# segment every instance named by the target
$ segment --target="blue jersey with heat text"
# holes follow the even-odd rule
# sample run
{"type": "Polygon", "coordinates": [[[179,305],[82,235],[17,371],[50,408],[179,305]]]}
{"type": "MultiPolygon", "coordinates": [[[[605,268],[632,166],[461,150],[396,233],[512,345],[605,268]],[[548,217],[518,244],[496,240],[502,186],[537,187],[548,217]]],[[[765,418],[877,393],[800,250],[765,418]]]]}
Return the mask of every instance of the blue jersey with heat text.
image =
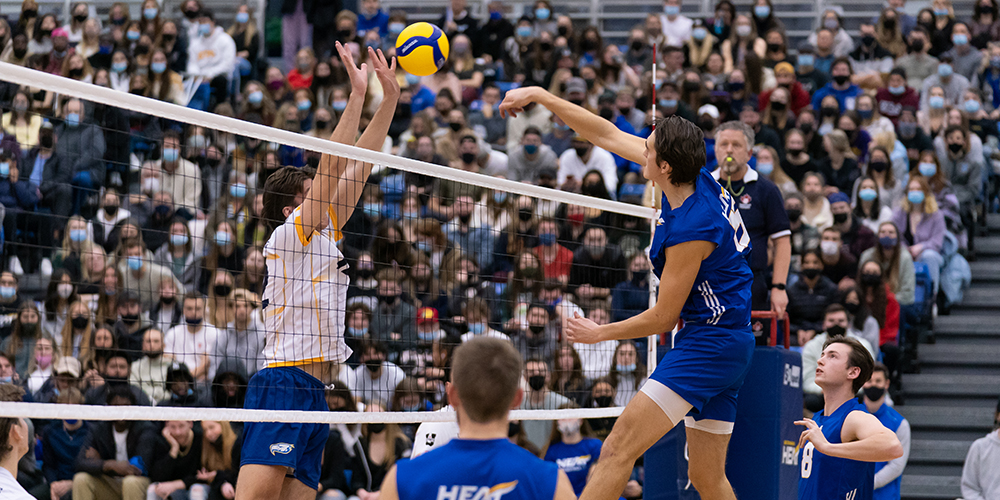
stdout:
{"type": "Polygon", "coordinates": [[[695,192],[684,201],[680,207],[671,209],[664,194],[651,246],[650,258],[657,276],[662,276],[666,249],[690,241],[707,241],[716,244],[714,251],[702,262],[694,284],[680,315],[686,325],[709,325],[729,329],[749,331],[751,303],[751,287],[753,276],[748,263],[750,252],[750,236],[746,230],[738,207],[728,192],[715,180],[707,169],[702,169],[696,181],[695,192]]]}
{"type": "Polygon", "coordinates": [[[445,445],[410,460],[397,463],[396,484],[399,500],[552,500],[555,495],[559,471],[555,463],[544,461],[506,439],[481,440],[453,439],[445,445]]]}
{"type": "MultiPolygon", "coordinates": [[[[799,459],[800,467],[799,500],[873,500],[875,463],[827,456],[817,451],[811,442],[802,447],[799,459]]],[[[838,444],[842,442],[841,435],[843,425],[848,415],[855,411],[867,412],[866,406],[855,399],[850,399],[828,416],[820,412],[815,414],[813,419],[820,428],[829,443],[838,444]]]]}

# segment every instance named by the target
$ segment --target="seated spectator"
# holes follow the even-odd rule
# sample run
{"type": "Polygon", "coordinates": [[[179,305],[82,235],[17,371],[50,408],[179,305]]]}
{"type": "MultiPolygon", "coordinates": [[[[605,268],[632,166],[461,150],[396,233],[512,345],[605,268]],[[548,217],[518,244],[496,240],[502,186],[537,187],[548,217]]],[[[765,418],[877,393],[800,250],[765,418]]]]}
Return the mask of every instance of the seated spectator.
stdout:
{"type": "MultiPolygon", "coordinates": [[[[908,84],[906,69],[898,65],[890,73],[887,85],[880,87],[875,96],[878,108],[878,112],[881,116],[890,120],[893,125],[898,125],[904,109],[909,108],[916,109],[919,105],[919,93],[908,84]]],[[[902,129],[899,130],[902,136],[902,129]]]]}
{"type": "MultiPolygon", "coordinates": [[[[952,125],[947,127],[943,135],[935,138],[934,143],[938,161],[945,177],[951,184],[959,203],[963,224],[967,227],[974,227],[971,215],[974,206],[981,194],[983,178],[982,172],[985,167],[981,140],[961,127],[952,125]]],[[[971,231],[969,239],[973,239],[971,231]]]]}
{"type": "Polygon", "coordinates": [[[845,309],[840,304],[832,304],[825,311],[821,330],[802,347],[802,363],[803,375],[802,384],[804,395],[803,401],[805,409],[815,413],[823,408],[823,400],[822,391],[815,381],[815,374],[818,360],[822,352],[823,346],[828,339],[840,336],[854,337],[859,340],[874,358],[874,351],[871,345],[854,331],[849,322],[849,316],[845,309]]]}
{"type": "Polygon", "coordinates": [[[359,401],[370,403],[380,401],[391,401],[396,387],[405,376],[403,370],[395,364],[387,360],[388,352],[384,343],[374,340],[364,345],[361,351],[360,361],[362,365],[355,369],[355,385],[352,391],[359,401]]]}
{"type": "MultiPolygon", "coordinates": [[[[529,358],[525,363],[525,372],[524,376],[528,386],[519,409],[532,410],[546,409],[551,410],[557,409],[570,402],[567,398],[554,392],[548,388],[552,385],[548,364],[540,358],[529,358]]],[[[527,439],[538,448],[545,446],[551,435],[551,421],[535,420],[537,421],[522,421],[521,426],[527,435],[527,439]]]]}
{"type": "Polygon", "coordinates": [[[402,287],[401,283],[402,277],[400,272],[389,269],[383,269],[376,274],[379,301],[376,314],[374,316],[370,331],[371,339],[384,343],[393,345],[392,354],[389,359],[398,359],[399,352],[416,344],[417,337],[415,325],[416,309],[410,304],[401,299],[402,287]]]}
{"type": "Polygon", "coordinates": [[[575,295],[579,301],[604,300],[610,296],[612,288],[619,283],[625,281],[625,260],[618,247],[609,243],[604,229],[597,227],[590,227],[584,234],[582,247],[574,253],[573,264],[571,268],[569,284],[569,291],[575,295]]]}
{"type": "Polygon", "coordinates": [[[476,200],[471,194],[460,194],[456,197],[453,209],[455,218],[450,221],[444,231],[448,241],[454,246],[462,249],[466,253],[474,255],[482,267],[489,267],[492,263],[492,251],[495,245],[495,239],[492,229],[484,220],[474,225],[473,219],[476,200]]]}
{"type": "Polygon", "coordinates": [[[559,325],[552,320],[551,315],[546,307],[539,303],[534,303],[527,306],[525,317],[526,324],[521,323],[518,318],[513,318],[506,333],[510,336],[512,341],[524,359],[535,358],[546,360],[552,360],[556,350],[559,333],[559,325]]]}
{"type": "Polygon", "coordinates": [[[151,401],[160,401],[166,398],[166,387],[165,383],[169,369],[176,362],[172,355],[164,355],[164,340],[162,330],[151,328],[145,332],[143,340],[143,357],[131,364],[130,371],[129,383],[142,389],[151,401]]]}
{"type": "Polygon", "coordinates": [[[154,327],[162,331],[166,331],[180,324],[183,320],[183,308],[182,304],[178,299],[179,290],[176,290],[174,281],[171,279],[163,279],[159,284],[159,293],[160,299],[149,312],[149,318],[154,327]]]}
{"type": "Polygon", "coordinates": [[[626,406],[636,394],[646,379],[646,370],[645,365],[640,358],[636,345],[633,341],[621,341],[615,350],[609,372],[608,377],[616,391],[615,406],[626,406]]]}
{"type": "Polygon", "coordinates": [[[163,135],[159,168],[160,189],[170,193],[175,205],[175,209],[180,216],[186,219],[193,218],[197,212],[200,205],[202,187],[201,174],[197,166],[188,160],[180,156],[181,139],[179,134],[168,129],[163,135]]]}
{"type": "Polygon", "coordinates": [[[113,351],[106,356],[104,369],[99,375],[91,387],[85,394],[85,404],[92,405],[104,405],[111,395],[120,390],[126,390],[134,396],[132,404],[137,404],[141,406],[152,406],[152,402],[139,387],[130,384],[130,367],[127,356],[121,351],[113,351]]]}
{"type": "Polygon", "coordinates": [[[41,337],[36,341],[32,356],[28,364],[27,375],[24,381],[27,392],[32,395],[36,394],[42,387],[45,382],[52,376],[53,372],[54,360],[58,358],[57,352],[55,348],[55,343],[51,337],[41,337]]]}
{"type": "Polygon", "coordinates": [[[922,99],[920,105],[920,110],[937,107],[932,104],[930,91],[934,87],[939,87],[944,91],[940,94],[945,98],[943,104],[960,105],[966,90],[970,87],[970,82],[965,76],[955,73],[953,56],[949,54],[942,54],[938,56],[939,62],[936,73],[926,78],[922,84],[922,99]]]}
{"type": "Polygon", "coordinates": [[[543,217],[538,224],[538,235],[539,245],[532,250],[541,263],[544,276],[548,279],[554,279],[564,283],[568,283],[573,260],[573,253],[558,242],[559,236],[559,229],[555,220],[543,217]]]}
{"type": "Polygon", "coordinates": [[[827,196],[833,218],[833,223],[832,227],[840,232],[842,241],[852,256],[856,259],[866,250],[874,246],[877,242],[874,232],[855,219],[851,211],[850,198],[845,192],[838,192],[827,196]]]}
{"type": "MultiPolygon", "coordinates": [[[[876,182],[879,198],[886,206],[894,206],[905,196],[904,192],[905,188],[903,180],[897,178],[894,167],[892,169],[890,156],[887,150],[880,146],[876,146],[871,149],[867,172],[867,176],[876,182]]],[[[860,179],[855,183],[855,187],[859,185],[860,179]]]]}
{"type": "MultiPolygon", "coordinates": [[[[76,472],[75,465],[76,458],[80,455],[81,448],[90,431],[90,423],[77,419],[53,420],[41,434],[41,439],[43,471],[48,487],[50,497],[55,500],[70,500],[73,484],[73,479],[76,472]]],[[[83,404],[83,397],[77,388],[68,388],[56,397],[53,403],[64,404],[83,404]]]]}
{"type": "Polygon", "coordinates": [[[827,228],[822,233],[820,246],[824,267],[824,275],[836,284],[850,283],[857,273],[857,258],[850,253],[847,246],[843,243],[841,234],[836,228],[827,228]]]}
{"type": "Polygon", "coordinates": [[[207,305],[206,323],[221,330],[233,320],[233,316],[235,304],[231,297],[235,281],[231,274],[225,270],[219,269],[214,272],[210,283],[209,294],[206,301],[207,305]]]}
{"type": "Polygon", "coordinates": [[[80,381],[79,387],[86,397],[87,390],[103,385],[105,381],[102,375],[106,370],[108,359],[119,353],[119,347],[116,339],[109,328],[101,326],[94,331],[92,343],[94,347],[89,352],[85,351],[81,353],[81,362],[83,377],[80,381]]]}
{"type": "Polygon", "coordinates": [[[865,177],[859,182],[852,219],[858,222],[872,232],[874,240],[874,234],[882,223],[892,220],[892,209],[880,201],[878,186],[875,180],[869,177],[865,177]]]}
{"type": "Polygon", "coordinates": [[[915,299],[915,273],[912,256],[904,247],[896,225],[892,222],[886,222],[881,225],[878,232],[879,244],[863,253],[859,261],[863,264],[869,261],[877,262],[881,269],[883,278],[895,295],[899,303],[904,306],[913,304],[915,299]]]}
{"type": "Polygon", "coordinates": [[[175,218],[170,224],[166,244],[159,247],[154,256],[155,263],[172,271],[173,275],[184,287],[179,290],[183,293],[190,293],[196,289],[200,277],[199,266],[201,259],[196,256],[193,250],[189,227],[183,219],[175,218]]]}
{"type": "Polygon", "coordinates": [[[3,228],[7,243],[4,247],[4,253],[9,257],[11,270],[24,272],[20,263],[19,254],[28,257],[27,248],[23,248],[27,242],[27,233],[32,226],[36,224],[37,219],[33,214],[36,206],[40,201],[38,186],[32,183],[28,176],[21,176],[18,167],[17,161],[8,151],[0,151],[0,202],[5,210],[3,217],[3,228]],[[18,237],[20,228],[22,235],[18,237]]]}
{"type": "Polygon", "coordinates": [[[296,66],[288,74],[287,79],[292,90],[307,89],[313,84],[314,72],[317,62],[314,52],[311,48],[305,47],[298,50],[296,57],[296,66]]]}
{"type": "Polygon", "coordinates": [[[586,380],[583,374],[582,364],[576,349],[570,344],[563,344],[556,350],[555,357],[552,362],[553,372],[551,390],[568,398],[578,405],[588,397],[590,393],[586,380]]]}
{"type": "MultiPolygon", "coordinates": [[[[123,500],[140,500],[146,497],[146,491],[149,484],[148,471],[153,462],[153,446],[155,442],[155,432],[148,422],[137,420],[120,420],[112,422],[96,422],[91,424],[76,461],[76,473],[73,478],[72,499],[86,500],[119,498],[123,500]]],[[[128,406],[137,404],[136,394],[120,386],[108,392],[105,401],[108,406],[128,406]]],[[[123,362],[125,358],[116,358],[123,362]]]]}
{"type": "Polygon", "coordinates": [[[825,86],[815,91],[811,102],[813,109],[821,109],[821,104],[826,96],[832,96],[838,101],[840,111],[854,110],[855,99],[862,94],[862,89],[851,81],[854,73],[850,58],[840,56],[835,59],[830,67],[830,74],[833,80],[825,86]]]}
{"type": "Polygon", "coordinates": [[[208,381],[214,378],[215,360],[211,359],[216,352],[216,344],[220,332],[213,326],[204,323],[205,315],[205,298],[197,295],[189,294],[184,297],[183,308],[185,320],[185,324],[179,325],[167,331],[164,337],[163,353],[171,356],[177,361],[189,366],[193,366],[192,375],[197,381],[208,381]]]}
{"type": "Polygon", "coordinates": [[[256,296],[244,289],[236,289],[233,294],[233,300],[235,304],[233,320],[226,327],[225,331],[220,331],[211,361],[217,365],[227,360],[238,362],[247,376],[252,376],[261,366],[260,357],[264,347],[265,336],[260,323],[254,313],[258,305],[256,296]]]}
{"type": "Polygon", "coordinates": [[[468,328],[468,332],[463,334],[460,341],[464,342],[482,336],[506,339],[510,339],[507,335],[490,327],[489,324],[490,312],[488,302],[478,297],[473,297],[464,303],[462,307],[462,315],[468,328]]]}
{"type": "Polygon", "coordinates": [[[813,250],[805,253],[802,258],[800,275],[798,280],[788,286],[788,310],[790,325],[790,330],[797,340],[797,345],[802,346],[817,334],[822,324],[824,311],[835,301],[837,292],[836,286],[830,279],[823,275],[824,267],[821,251],[813,250]]]}
{"type": "Polygon", "coordinates": [[[904,228],[901,241],[914,261],[924,262],[929,269],[935,296],[940,285],[941,272],[945,262],[942,256],[946,227],[943,214],[938,208],[937,202],[926,180],[920,176],[916,176],[909,181],[907,195],[895,212],[892,220],[897,227],[904,228]]]}
{"type": "Polygon", "coordinates": [[[810,156],[804,149],[804,137],[799,129],[792,129],[786,135],[786,158],[779,158],[778,153],[769,146],[761,146],[756,149],[754,155],[757,161],[755,168],[760,175],[774,182],[780,191],[784,194],[798,191],[797,185],[787,172],[786,167],[796,175],[800,175],[807,171],[814,171],[816,168],[810,156]]]}
{"type": "MultiPolygon", "coordinates": [[[[600,377],[594,381],[591,387],[590,396],[585,407],[590,408],[609,408],[614,406],[614,400],[616,396],[615,391],[613,386],[607,377],[600,377]]],[[[615,417],[588,420],[597,438],[604,440],[609,434],[616,420],[615,417]]]]}
{"type": "MultiPolygon", "coordinates": [[[[579,419],[563,419],[552,422],[551,436],[543,452],[544,460],[558,463],[569,479],[576,494],[581,494],[590,476],[590,471],[599,458],[602,444],[600,440],[594,437],[589,422],[579,419]]],[[[564,409],[578,408],[580,406],[572,403],[559,408],[564,409]]]]}
{"type": "Polygon", "coordinates": [[[850,193],[856,181],[862,175],[858,165],[858,157],[852,150],[847,136],[843,130],[835,130],[823,136],[823,145],[827,156],[820,161],[817,169],[822,175],[827,186],[834,187],[842,193],[850,193]]]}
{"type": "Polygon", "coordinates": [[[805,175],[801,184],[801,191],[804,196],[804,200],[802,213],[803,221],[819,230],[825,229],[833,225],[833,218],[828,199],[824,196],[823,192],[825,188],[825,180],[822,174],[815,172],[810,172],[805,175]]]}
{"type": "Polygon", "coordinates": [[[11,271],[3,271],[0,275],[0,337],[6,338],[10,336],[13,323],[16,319],[18,311],[22,303],[25,299],[18,291],[18,278],[11,271]]]}
{"type": "Polygon", "coordinates": [[[541,131],[536,127],[530,126],[523,132],[519,145],[512,147],[508,152],[508,172],[512,180],[521,181],[534,181],[536,172],[544,168],[559,168],[560,160],[549,146],[543,144],[541,131]]]}
{"type": "Polygon", "coordinates": [[[147,89],[148,96],[164,102],[180,105],[187,105],[182,75],[178,73],[169,65],[170,55],[164,49],[158,48],[152,52],[149,68],[150,72],[149,79],[149,85],[147,89]]]}
{"type": "MultiPolygon", "coordinates": [[[[408,457],[411,446],[410,440],[404,435],[397,424],[374,423],[361,425],[361,434],[357,444],[360,449],[352,475],[350,489],[359,497],[367,497],[370,492],[377,492],[383,482],[385,476],[396,462],[408,457]],[[372,453],[373,449],[382,449],[381,459],[372,453]]],[[[386,411],[385,405],[378,400],[367,404],[365,412],[382,412],[386,411]]]]}
{"type": "Polygon", "coordinates": [[[159,301],[159,283],[165,279],[173,280],[175,290],[183,290],[182,286],[169,269],[152,262],[149,258],[148,253],[142,240],[137,238],[131,238],[123,241],[121,245],[122,255],[119,271],[123,280],[121,285],[124,290],[137,294],[140,299],[143,311],[148,311],[153,305],[159,301]]]}
{"type": "Polygon", "coordinates": [[[588,172],[596,170],[603,177],[607,191],[611,193],[617,193],[618,177],[618,168],[611,153],[591,144],[579,136],[575,136],[571,142],[571,149],[567,150],[559,157],[558,170],[558,185],[565,190],[575,191],[580,187],[584,177],[588,172]]]}
{"type": "Polygon", "coordinates": [[[79,391],[81,371],[81,363],[73,357],[67,356],[63,356],[56,361],[52,370],[52,375],[32,397],[35,402],[44,403],[51,403],[56,401],[59,396],[71,390],[76,390],[80,397],[79,405],[83,403],[83,396],[79,391]]]}
{"type": "Polygon", "coordinates": [[[82,272],[82,252],[93,244],[88,234],[88,223],[84,218],[77,215],[70,218],[63,232],[62,247],[54,253],[51,265],[55,268],[63,268],[68,271],[74,283],[79,283],[82,272]]]}
{"type": "Polygon", "coordinates": [[[644,253],[640,252],[632,256],[629,262],[629,279],[616,285],[612,291],[611,309],[613,313],[612,320],[616,322],[623,321],[649,308],[649,279],[650,269],[649,261],[644,253]]]}
{"type": "Polygon", "coordinates": [[[880,266],[875,262],[869,261],[862,265],[858,275],[858,287],[859,301],[878,323],[879,327],[879,337],[872,345],[876,357],[881,349],[890,365],[895,369],[895,362],[898,357],[898,339],[900,328],[900,305],[882,276],[880,266]]]}
{"type": "Polygon", "coordinates": [[[801,260],[805,253],[819,248],[820,240],[820,234],[815,227],[805,222],[802,217],[804,202],[803,196],[797,192],[785,194],[785,209],[789,219],[791,235],[792,255],[790,271],[797,273],[801,270],[801,260]]]}
{"type": "Polygon", "coordinates": [[[893,53],[880,43],[876,35],[876,24],[867,20],[863,20],[860,25],[861,43],[848,55],[855,73],[852,77],[853,81],[867,88],[879,88],[882,84],[883,76],[891,71],[893,66],[893,53]]]}
{"type": "Polygon", "coordinates": [[[26,379],[31,356],[34,352],[36,341],[42,337],[50,337],[49,333],[42,329],[39,322],[40,314],[33,302],[25,301],[19,307],[11,331],[11,335],[0,341],[0,351],[13,359],[18,379],[22,381],[26,379]]]}
{"type": "Polygon", "coordinates": [[[198,384],[186,365],[175,361],[169,368],[165,380],[165,398],[157,402],[156,406],[177,407],[210,407],[210,397],[205,390],[206,384],[198,384]]]}
{"type": "Polygon", "coordinates": [[[33,148],[39,144],[39,134],[43,121],[42,116],[31,112],[31,97],[27,89],[19,89],[14,95],[11,105],[11,111],[3,114],[2,119],[2,128],[15,135],[18,144],[24,149],[33,148]]]}
{"type": "Polygon", "coordinates": [[[190,38],[188,49],[188,64],[187,71],[188,75],[202,77],[205,82],[201,84],[198,95],[188,106],[198,109],[214,109],[205,93],[213,93],[217,102],[223,102],[228,98],[229,78],[233,73],[236,62],[236,46],[234,40],[221,27],[217,26],[214,13],[206,8],[200,11],[197,35],[190,38]]]}
{"type": "Polygon", "coordinates": [[[998,404],[994,417],[994,430],[985,436],[976,440],[970,447],[963,466],[961,486],[963,497],[969,499],[981,498],[986,499],[1000,494],[1000,478],[994,473],[998,464],[996,460],[997,454],[1000,449],[1000,402],[998,404]]]}
{"type": "MultiPolygon", "coordinates": [[[[144,332],[151,327],[151,323],[143,312],[138,294],[130,291],[118,291],[115,296],[114,310],[108,301],[104,302],[107,311],[98,310],[99,319],[102,313],[106,315],[101,325],[109,323],[113,325],[115,333],[115,339],[129,355],[132,360],[138,359],[141,355],[144,332]]],[[[108,276],[116,276],[108,271],[108,276]]]]}

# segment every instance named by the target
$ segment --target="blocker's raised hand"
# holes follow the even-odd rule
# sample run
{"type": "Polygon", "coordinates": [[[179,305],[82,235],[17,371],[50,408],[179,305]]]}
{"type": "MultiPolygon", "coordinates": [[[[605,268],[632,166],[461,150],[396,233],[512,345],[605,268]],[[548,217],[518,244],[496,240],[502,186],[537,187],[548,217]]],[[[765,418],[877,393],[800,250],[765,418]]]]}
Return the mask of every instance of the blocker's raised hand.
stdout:
{"type": "Polygon", "coordinates": [[[358,68],[353,58],[352,52],[345,46],[339,42],[336,42],[336,48],[350,80],[352,93],[357,92],[363,94],[367,91],[368,77],[368,69],[367,64],[363,64],[358,68]]]}
{"type": "Polygon", "coordinates": [[[383,94],[388,97],[398,97],[400,93],[399,83],[396,77],[396,58],[392,58],[391,65],[387,60],[381,49],[377,50],[369,46],[369,58],[372,62],[374,72],[383,88],[383,94]]]}
{"type": "Polygon", "coordinates": [[[541,89],[537,87],[526,87],[524,88],[514,89],[507,92],[503,101],[500,105],[499,110],[502,118],[511,117],[515,117],[528,105],[537,101],[541,89]]]}

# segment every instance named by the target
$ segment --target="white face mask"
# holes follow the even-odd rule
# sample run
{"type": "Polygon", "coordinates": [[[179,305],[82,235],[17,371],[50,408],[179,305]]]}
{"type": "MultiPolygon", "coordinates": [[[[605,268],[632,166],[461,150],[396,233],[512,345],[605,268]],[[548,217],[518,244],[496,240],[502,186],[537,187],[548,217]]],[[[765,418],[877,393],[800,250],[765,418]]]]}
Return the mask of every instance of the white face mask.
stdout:
{"type": "Polygon", "coordinates": [[[57,287],[57,293],[60,298],[64,299],[68,299],[72,295],[73,289],[73,284],[58,284],[57,287]]]}
{"type": "Polygon", "coordinates": [[[557,427],[562,434],[567,435],[573,435],[577,434],[580,430],[581,425],[579,421],[575,420],[571,421],[558,421],[557,427]]]}
{"type": "Polygon", "coordinates": [[[160,189],[160,183],[159,179],[155,178],[146,178],[142,183],[142,191],[151,195],[159,191],[160,189]]]}

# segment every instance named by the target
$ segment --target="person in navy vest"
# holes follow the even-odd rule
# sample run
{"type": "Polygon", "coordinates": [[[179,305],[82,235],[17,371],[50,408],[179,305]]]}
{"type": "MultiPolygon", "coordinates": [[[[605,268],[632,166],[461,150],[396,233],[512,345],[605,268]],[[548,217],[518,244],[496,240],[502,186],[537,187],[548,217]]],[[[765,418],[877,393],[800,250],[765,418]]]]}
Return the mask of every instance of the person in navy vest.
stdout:
{"type": "Polygon", "coordinates": [[[889,369],[881,363],[876,363],[871,378],[863,387],[864,396],[863,401],[869,412],[877,418],[886,428],[895,433],[903,449],[903,456],[887,462],[877,462],[875,469],[874,500],[899,500],[901,496],[901,477],[908,460],[910,449],[910,423],[894,409],[887,404],[887,391],[890,385],[889,369]]]}
{"type": "Polygon", "coordinates": [[[380,488],[380,500],[487,498],[497,500],[543,499],[566,500],[576,498],[569,478],[554,462],[545,462],[508,440],[508,411],[519,407],[524,395],[520,382],[522,367],[521,357],[508,340],[480,337],[464,343],[455,350],[451,370],[451,380],[446,389],[449,403],[455,409],[459,430],[458,438],[408,461],[397,462],[387,474],[380,488]]]}
{"type": "Polygon", "coordinates": [[[887,428],[858,401],[856,394],[871,377],[874,370],[874,360],[862,343],[854,338],[837,335],[827,340],[817,364],[815,382],[822,388],[825,404],[824,409],[814,414],[813,419],[805,418],[794,423],[805,428],[798,441],[800,472],[798,500],[873,500],[876,463],[894,460],[904,455],[903,447],[895,434],[887,428]]]}

